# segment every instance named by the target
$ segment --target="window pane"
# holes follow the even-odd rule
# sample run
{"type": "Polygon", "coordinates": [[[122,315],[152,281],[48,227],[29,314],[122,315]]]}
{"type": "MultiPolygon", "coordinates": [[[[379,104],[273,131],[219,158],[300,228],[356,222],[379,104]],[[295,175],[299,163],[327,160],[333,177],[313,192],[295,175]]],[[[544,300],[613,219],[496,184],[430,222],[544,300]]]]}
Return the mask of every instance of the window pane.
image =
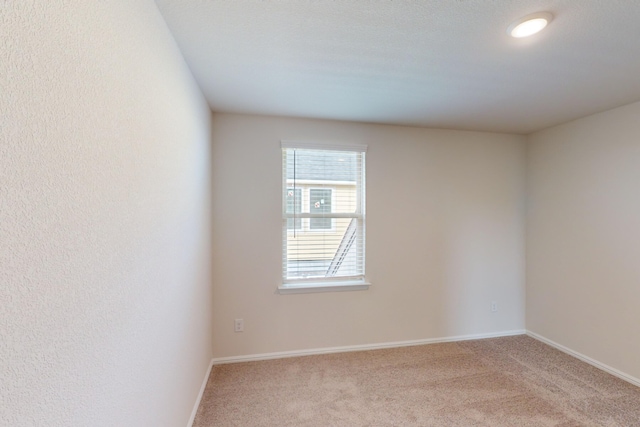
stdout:
{"type": "Polygon", "coordinates": [[[356,280],[364,278],[365,216],[365,151],[347,151],[295,148],[282,149],[283,159],[283,193],[285,197],[283,233],[283,282],[293,284],[320,279],[324,281],[356,280]]]}
{"type": "Polygon", "coordinates": [[[354,276],[362,275],[362,268],[364,252],[364,247],[363,223],[357,219],[347,218],[334,218],[335,228],[328,232],[314,232],[300,233],[294,238],[288,235],[285,274],[288,279],[301,279],[354,276]]]}
{"type": "MultiPolygon", "coordinates": [[[[328,214],[332,212],[332,206],[331,201],[332,193],[332,189],[310,189],[310,208],[309,212],[313,214],[328,214]]],[[[331,229],[332,227],[332,218],[310,218],[310,229],[314,230],[331,229]]]]}
{"type": "MultiPolygon", "coordinates": [[[[301,189],[297,188],[287,188],[286,203],[286,213],[301,213],[301,198],[302,194],[301,189]]],[[[295,223],[295,229],[301,229],[301,218],[288,218],[287,221],[287,229],[292,230],[295,223]]]]}
{"type": "Polygon", "coordinates": [[[319,150],[296,150],[295,156],[291,148],[290,155],[286,156],[285,172],[287,179],[292,179],[295,174],[296,179],[303,180],[317,180],[348,181],[355,182],[359,173],[359,160],[362,154],[355,152],[350,152],[319,150]]]}

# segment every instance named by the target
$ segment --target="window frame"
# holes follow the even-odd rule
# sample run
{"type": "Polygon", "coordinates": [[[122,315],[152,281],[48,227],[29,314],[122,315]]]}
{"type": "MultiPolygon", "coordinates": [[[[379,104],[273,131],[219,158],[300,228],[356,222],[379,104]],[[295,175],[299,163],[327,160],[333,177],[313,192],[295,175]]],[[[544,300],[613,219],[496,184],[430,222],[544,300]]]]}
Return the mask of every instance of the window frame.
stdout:
{"type": "Polygon", "coordinates": [[[335,212],[335,205],[336,189],[332,186],[324,186],[312,185],[302,189],[301,224],[301,229],[287,229],[288,215],[286,211],[286,199],[283,198],[283,216],[282,269],[282,284],[277,288],[280,294],[342,291],[365,290],[371,285],[366,279],[366,247],[365,231],[366,227],[366,158],[367,146],[356,144],[337,144],[315,143],[282,140],[281,144],[282,156],[282,194],[286,197],[286,188],[292,188],[291,183],[287,181],[285,149],[316,150],[355,152],[359,153],[359,171],[356,178],[356,212],[352,214],[343,214],[335,212]],[[336,218],[349,218],[358,221],[358,235],[359,243],[357,256],[361,257],[360,261],[362,273],[355,276],[297,278],[293,279],[287,278],[286,274],[288,239],[293,232],[319,233],[336,232],[336,218]],[[311,229],[310,222],[311,218],[306,216],[311,214],[311,189],[327,189],[331,190],[331,223],[331,229],[311,229]],[[309,212],[305,212],[305,205],[309,205],[309,212]]]}

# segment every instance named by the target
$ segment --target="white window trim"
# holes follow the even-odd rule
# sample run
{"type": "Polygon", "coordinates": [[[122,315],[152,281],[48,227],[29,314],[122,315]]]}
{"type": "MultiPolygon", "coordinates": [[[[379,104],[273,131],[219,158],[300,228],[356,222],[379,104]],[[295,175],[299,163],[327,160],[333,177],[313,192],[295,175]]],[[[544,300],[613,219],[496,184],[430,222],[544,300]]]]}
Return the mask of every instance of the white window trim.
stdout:
{"type": "Polygon", "coordinates": [[[342,151],[358,151],[366,153],[368,146],[363,144],[352,144],[330,143],[323,143],[303,141],[287,140],[281,140],[281,148],[315,149],[323,150],[342,151]]]}
{"type": "Polygon", "coordinates": [[[277,288],[277,293],[282,294],[320,293],[325,292],[338,292],[355,291],[368,290],[371,284],[365,280],[359,280],[357,281],[329,282],[314,282],[290,284],[283,284],[277,288]]]}
{"type": "MultiPolygon", "coordinates": [[[[295,294],[333,292],[357,291],[368,290],[371,285],[365,277],[353,280],[346,278],[342,281],[331,280],[327,281],[312,279],[314,281],[298,281],[290,283],[284,282],[277,288],[276,293],[281,294],[295,294]]],[[[343,144],[321,143],[301,141],[281,140],[281,148],[317,149],[322,150],[367,152],[367,145],[357,144],[343,144]]],[[[364,218],[363,213],[359,211],[354,215],[350,215],[347,217],[358,218],[364,218]]],[[[302,210],[304,210],[304,192],[303,190],[302,203],[303,201],[302,210]]],[[[365,193],[361,194],[364,204],[365,193]]],[[[332,192],[332,198],[335,196],[335,189],[332,192]]],[[[335,184],[341,183],[336,180],[335,184]]],[[[284,185],[289,185],[286,181],[284,185]]],[[[308,197],[310,200],[310,191],[308,197]]]]}

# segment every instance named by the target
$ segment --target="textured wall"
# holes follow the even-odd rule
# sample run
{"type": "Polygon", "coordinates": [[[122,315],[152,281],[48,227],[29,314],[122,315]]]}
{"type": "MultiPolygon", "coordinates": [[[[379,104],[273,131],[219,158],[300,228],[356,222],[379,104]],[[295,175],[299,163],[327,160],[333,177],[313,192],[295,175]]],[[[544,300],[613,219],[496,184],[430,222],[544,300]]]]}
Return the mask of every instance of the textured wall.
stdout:
{"type": "Polygon", "coordinates": [[[211,356],[209,236],[209,163],[210,113],[153,2],[69,2],[63,1],[3,1],[0,17],[0,426],[184,426],[191,410],[211,356]]]}
{"type": "Polygon", "coordinates": [[[525,137],[511,135],[285,118],[214,114],[213,169],[214,350],[216,358],[270,352],[377,343],[524,329],[524,203],[525,137]],[[367,276],[373,285],[368,291],[285,295],[274,293],[281,280],[281,139],[316,141],[340,141],[367,145],[367,276]],[[233,333],[233,318],[245,318],[245,332],[233,333]],[[499,312],[490,313],[490,301],[499,301],[499,312]]]}
{"type": "Polygon", "coordinates": [[[527,290],[527,329],[637,378],[640,378],[640,286],[640,197],[638,187],[640,180],[640,103],[635,103],[530,135],[528,150],[527,290]]]}

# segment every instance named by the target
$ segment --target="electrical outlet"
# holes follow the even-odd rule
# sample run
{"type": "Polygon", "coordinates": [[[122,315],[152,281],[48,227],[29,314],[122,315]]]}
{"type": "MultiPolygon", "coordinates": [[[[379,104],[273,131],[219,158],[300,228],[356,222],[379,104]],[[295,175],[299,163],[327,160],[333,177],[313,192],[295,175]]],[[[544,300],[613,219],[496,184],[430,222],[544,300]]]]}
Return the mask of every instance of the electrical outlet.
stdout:
{"type": "Polygon", "coordinates": [[[497,301],[492,301],[491,304],[491,312],[497,312],[498,310],[498,306],[497,301]]]}
{"type": "Polygon", "coordinates": [[[236,332],[243,332],[244,330],[244,323],[243,319],[235,319],[234,330],[236,332]]]}

